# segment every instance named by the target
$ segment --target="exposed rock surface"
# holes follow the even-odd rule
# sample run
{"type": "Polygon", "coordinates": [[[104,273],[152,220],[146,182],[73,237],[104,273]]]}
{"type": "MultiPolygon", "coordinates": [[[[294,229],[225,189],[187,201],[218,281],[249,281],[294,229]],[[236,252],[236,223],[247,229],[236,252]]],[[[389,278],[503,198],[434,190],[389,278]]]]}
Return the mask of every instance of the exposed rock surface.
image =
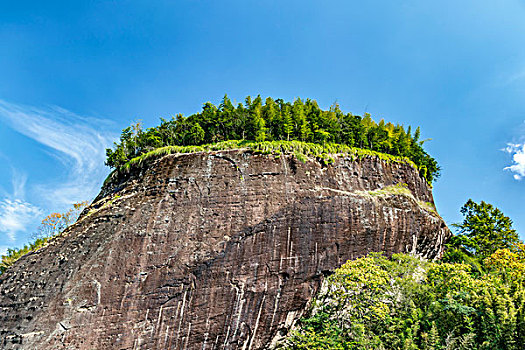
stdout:
{"type": "Polygon", "coordinates": [[[299,162],[292,156],[276,157],[236,150],[230,151],[165,156],[134,172],[124,183],[108,185],[87,213],[61,237],[39,251],[25,256],[0,277],[0,349],[266,349],[300,317],[308,302],[318,289],[325,274],[344,263],[372,251],[413,252],[432,259],[441,253],[443,240],[450,234],[443,220],[423,202],[433,203],[432,194],[425,181],[407,164],[387,163],[374,157],[357,160],[340,157],[331,165],[324,167],[316,161],[299,162]],[[399,183],[406,183],[412,194],[390,194],[387,187],[399,183]],[[367,192],[384,188],[388,190],[371,194],[367,192]]]}

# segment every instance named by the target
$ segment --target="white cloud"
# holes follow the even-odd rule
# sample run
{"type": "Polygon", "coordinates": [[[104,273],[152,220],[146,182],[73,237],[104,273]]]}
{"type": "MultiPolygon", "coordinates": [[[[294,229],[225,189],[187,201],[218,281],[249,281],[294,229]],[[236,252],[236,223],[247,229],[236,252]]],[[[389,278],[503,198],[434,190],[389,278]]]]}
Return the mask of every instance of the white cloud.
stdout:
{"type": "Polygon", "coordinates": [[[25,196],[25,188],[27,180],[27,174],[24,173],[17,170],[13,168],[12,171],[12,177],[13,197],[16,198],[23,199],[25,196]]]}
{"type": "MultiPolygon", "coordinates": [[[[42,198],[54,206],[65,207],[78,201],[91,199],[98,192],[102,181],[110,170],[104,166],[105,154],[105,148],[109,147],[115,138],[112,134],[102,131],[101,125],[105,126],[109,123],[105,120],[83,117],[59,107],[41,108],[19,105],[0,100],[0,119],[4,120],[15,130],[49,148],[51,154],[66,167],[66,178],[51,184],[45,184],[36,185],[35,188],[42,198]]],[[[22,196],[26,178],[22,177],[12,184],[17,198],[22,196]]]]}
{"type": "Polygon", "coordinates": [[[8,247],[6,246],[0,246],[0,256],[5,255],[7,252],[8,247]]]}
{"type": "Polygon", "coordinates": [[[0,204],[0,232],[6,234],[9,239],[14,242],[16,238],[16,234],[19,232],[25,232],[31,224],[35,223],[35,220],[41,217],[43,213],[41,209],[27,202],[17,199],[16,200],[4,199],[0,204]]]}
{"type": "Polygon", "coordinates": [[[520,180],[525,177],[525,143],[521,144],[517,144],[509,143],[505,149],[506,152],[512,155],[513,163],[512,165],[504,168],[504,170],[509,170],[514,173],[513,177],[517,180],[520,180]]]}

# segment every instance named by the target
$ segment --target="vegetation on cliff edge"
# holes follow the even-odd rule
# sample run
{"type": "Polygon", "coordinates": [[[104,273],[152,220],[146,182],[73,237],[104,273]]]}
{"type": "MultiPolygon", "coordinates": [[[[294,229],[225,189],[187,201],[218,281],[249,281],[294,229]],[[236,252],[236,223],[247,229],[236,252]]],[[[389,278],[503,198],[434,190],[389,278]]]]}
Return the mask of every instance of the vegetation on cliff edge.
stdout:
{"type": "Polygon", "coordinates": [[[90,204],[86,201],[74,203],[72,207],[67,211],[63,213],[51,213],[43,219],[37,232],[35,232],[32,236],[34,240],[20,248],[8,248],[8,249],[5,255],[0,256],[0,274],[3,273],[21,257],[29,253],[37,250],[45,246],[50,240],[59,235],[68,227],[74,223],[84,208],[85,208],[90,204]]]}
{"type": "Polygon", "coordinates": [[[409,159],[414,163],[421,174],[430,183],[438,177],[440,168],[435,160],[422,148],[424,141],[420,141],[420,131],[418,127],[413,134],[410,126],[406,131],[403,126],[381,121],[377,124],[368,113],[363,117],[342,112],[336,103],[328,110],[322,110],[315,100],[308,99],[304,101],[298,98],[291,102],[286,102],[281,99],[275,100],[269,97],[264,102],[259,95],[254,99],[247,97],[244,104],[234,105],[226,95],[218,107],[209,102],[204,104],[201,112],[185,117],[180,114],[168,120],[162,118],[159,126],[143,130],[139,122],[123,130],[119,142],[114,144],[114,148],[106,150],[106,165],[121,171],[132,160],[156,149],[168,146],[199,146],[208,145],[204,149],[213,148],[215,143],[224,146],[221,142],[235,140],[258,142],[271,141],[297,141],[325,145],[339,144],[354,148],[364,149],[409,159]]]}
{"type": "Polygon", "coordinates": [[[340,144],[319,144],[296,141],[264,141],[260,142],[241,140],[232,140],[215,143],[196,146],[167,146],[158,148],[131,159],[119,168],[120,171],[125,173],[135,166],[140,166],[149,159],[170,154],[180,154],[237,149],[244,149],[251,150],[256,153],[277,155],[286,154],[294,154],[299,160],[304,161],[309,158],[314,158],[326,164],[333,162],[333,155],[343,155],[357,159],[361,159],[365,157],[377,157],[387,162],[407,163],[417,170],[417,166],[409,159],[405,157],[394,156],[365,149],[355,148],[340,144]]]}

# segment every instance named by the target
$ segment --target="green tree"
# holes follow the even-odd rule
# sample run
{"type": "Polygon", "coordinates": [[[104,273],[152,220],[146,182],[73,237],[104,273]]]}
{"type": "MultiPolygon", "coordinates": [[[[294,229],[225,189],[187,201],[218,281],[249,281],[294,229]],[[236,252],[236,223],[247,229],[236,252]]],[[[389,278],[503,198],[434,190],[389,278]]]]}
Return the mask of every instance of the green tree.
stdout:
{"type": "Polygon", "coordinates": [[[230,139],[238,137],[235,133],[235,124],[234,120],[235,116],[235,108],[231,101],[226,94],[225,94],[221,103],[219,106],[219,115],[218,119],[219,129],[223,140],[227,140],[230,139]]]}
{"type": "Polygon", "coordinates": [[[311,133],[306,116],[305,110],[304,109],[304,105],[301,99],[297,98],[293,103],[292,112],[293,119],[296,127],[296,133],[299,140],[303,141],[307,141],[311,133]]]}
{"type": "Polygon", "coordinates": [[[263,117],[265,121],[267,127],[266,138],[269,139],[279,139],[279,129],[282,127],[277,104],[271,97],[268,97],[265,102],[265,104],[262,109],[263,113],[263,117]]]}
{"type": "Polygon", "coordinates": [[[262,100],[259,94],[250,104],[247,99],[247,106],[249,103],[249,133],[248,138],[257,141],[264,141],[266,138],[266,131],[267,133],[266,123],[262,113],[262,100]]]}
{"type": "Polygon", "coordinates": [[[205,132],[199,124],[200,123],[196,122],[191,125],[186,136],[187,144],[196,145],[197,145],[201,144],[204,139],[205,135],[205,132]]]}
{"type": "Polygon", "coordinates": [[[282,121],[283,133],[284,139],[285,137],[288,142],[290,139],[290,135],[292,135],[294,131],[294,125],[292,117],[289,109],[288,106],[283,106],[285,107],[281,109],[281,117],[282,121]]]}
{"type": "Polygon", "coordinates": [[[469,263],[476,262],[481,262],[497,250],[502,249],[514,249],[521,244],[517,231],[512,226],[512,220],[508,217],[504,215],[502,211],[490,204],[483,201],[476,203],[470,198],[460,210],[464,217],[463,222],[452,225],[459,229],[459,234],[453,237],[448,244],[448,248],[445,256],[445,260],[452,261],[464,260],[469,263]]]}

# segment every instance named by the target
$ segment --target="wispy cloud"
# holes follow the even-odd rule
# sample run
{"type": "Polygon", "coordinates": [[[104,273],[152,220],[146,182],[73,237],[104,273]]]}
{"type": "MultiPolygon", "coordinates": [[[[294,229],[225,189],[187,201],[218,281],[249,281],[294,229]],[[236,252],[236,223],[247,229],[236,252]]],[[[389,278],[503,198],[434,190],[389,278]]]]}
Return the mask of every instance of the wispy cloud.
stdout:
{"type": "Polygon", "coordinates": [[[517,70],[516,70],[510,74],[501,79],[501,85],[506,86],[511,85],[515,83],[523,81],[525,78],[525,68],[521,68],[517,70]]]}
{"type": "MultiPolygon", "coordinates": [[[[4,242],[5,236],[10,242],[14,243],[17,237],[17,233],[26,231],[33,228],[41,217],[43,212],[40,208],[24,200],[25,196],[27,177],[25,173],[18,170],[11,165],[9,159],[7,157],[3,160],[6,167],[11,167],[12,177],[11,175],[12,192],[10,193],[0,188],[0,195],[5,198],[0,202],[0,233],[4,234],[0,236],[0,242],[4,242]]],[[[8,246],[0,245],[0,256],[6,253],[8,246]]],[[[0,158],[5,157],[0,154],[0,158]]]]}
{"type": "Polygon", "coordinates": [[[513,177],[517,180],[520,180],[525,177],[525,143],[517,144],[509,143],[505,149],[506,152],[512,155],[513,164],[509,166],[504,168],[505,170],[509,170],[514,173],[513,177]]]}
{"type": "Polygon", "coordinates": [[[24,173],[14,168],[12,170],[12,179],[11,181],[13,189],[13,197],[17,199],[24,199],[25,197],[25,188],[27,180],[27,174],[24,173]]]}
{"type": "Polygon", "coordinates": [[[11,241],[15,241],[17,233],[27,231],[28,227],[37,219],[42,216],[43,213],[41,209],[27,202],[17,199],[15,200],[5,199],[0,202],[0,232],[4,233],[11,241]]]}
{"type": "MultiPolygon", "coordinates": [[[[110,133],[102,131],[101,125],[105,126],[109,123],[105,120],[83,117],[59,107],[39,108],[15,104],[0,100],[0,118],[7,122],[15,130],[49,148],[53,156],[64,164],[66,171],[66,180],[52,184],[41,185],[35,185],[36,189],[44,199],[59,206],[65,206],[77,201],[89,199],[96,194],[108,170],[104,165],[105,155],[105,148],[112,144],[115,137],[110,133]]],[[[22,177],[13,184],[15,193],[23,190],[26,178],[22,177]]]]}

